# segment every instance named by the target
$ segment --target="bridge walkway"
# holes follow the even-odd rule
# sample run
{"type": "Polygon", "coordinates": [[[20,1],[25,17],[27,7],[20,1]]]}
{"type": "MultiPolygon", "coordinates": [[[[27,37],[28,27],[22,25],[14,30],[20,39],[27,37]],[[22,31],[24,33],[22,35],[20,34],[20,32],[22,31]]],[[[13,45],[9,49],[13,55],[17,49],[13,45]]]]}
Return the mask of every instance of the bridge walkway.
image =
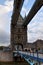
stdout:
{"type": "Polygon", "coordinates": [[[17,53],[22,57],[20,58],[24,58],[30,65],[36,65],[34,64],[42,65],[39,63],[43,63],[43,53],[33,53],[21,51],[17,51],[17,53]]]}

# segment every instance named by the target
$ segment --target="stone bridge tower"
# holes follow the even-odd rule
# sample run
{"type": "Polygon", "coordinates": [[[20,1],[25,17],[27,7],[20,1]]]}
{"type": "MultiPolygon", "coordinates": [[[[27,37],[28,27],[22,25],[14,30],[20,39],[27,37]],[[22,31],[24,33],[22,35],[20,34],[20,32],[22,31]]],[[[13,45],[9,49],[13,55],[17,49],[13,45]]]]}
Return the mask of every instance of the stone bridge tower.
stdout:
{"type": "Polygon", "coordinates": [[[27,40],[27,27],[23,27],[22,24],[24,20],[21,15],[20,15],[16,25],[14,26],[12,22],[11,25],[11,45],[13,50],[19,50],[17,49],[22,50],[24,46],[25,44],[26,46],[27,40]]]}

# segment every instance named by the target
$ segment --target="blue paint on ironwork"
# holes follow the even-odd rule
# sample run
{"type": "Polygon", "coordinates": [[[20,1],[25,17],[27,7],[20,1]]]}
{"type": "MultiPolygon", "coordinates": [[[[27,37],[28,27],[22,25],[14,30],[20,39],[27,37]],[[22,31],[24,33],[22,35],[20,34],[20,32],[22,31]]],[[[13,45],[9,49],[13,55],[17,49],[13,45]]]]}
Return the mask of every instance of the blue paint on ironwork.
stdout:
{"type": "Polygon", "coordinates": [[[38,57],[35,57],[30,55],[24,54],[19,52],[19,54],[23,57],[29,58],[39,62],[43,62],[43,59],[38,57]]]}
{"type": "Polygon", "coordinates": [[[37,63],[37,62],[40,63],[38,62],[43,62],[43,59],[41,58],[29,55],[28,55],[27,51],[26,53],[21,51],[19,51],[16,53],[22,57],[20,58],[24,58],[30,65],[33,65],[37,63]],[[35,61],[32,61],[33,60],[35,61]]]}

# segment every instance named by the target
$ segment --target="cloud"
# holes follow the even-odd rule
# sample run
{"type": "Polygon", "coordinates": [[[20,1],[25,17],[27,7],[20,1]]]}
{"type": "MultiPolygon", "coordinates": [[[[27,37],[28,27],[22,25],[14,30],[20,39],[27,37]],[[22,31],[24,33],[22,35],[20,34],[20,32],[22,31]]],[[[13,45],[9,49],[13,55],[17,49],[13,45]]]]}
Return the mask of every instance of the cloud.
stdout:
{"type": "Polygon", "coordinates": [[[10,42],[10,29],[11,17],[11,13],[13,12],[11,12],[13,8],[13,0],[6,0],[2,6],[0,3],[0,45],[8,45],[10,42]]]}
{"type": "Polygon", "coordinates": [[[10,35],[5,32],[5,31],[0,29],[0,45],[9,45],[10,41],[10,35]]]}
{"type": "Polygon", "coordinates": [[[6,8],[9,8],[6,10],[11,11],[13,10],[13,0],[9,0],[5,1],[5,4],[6,8]]]}
{"type": "Polygon", "coordinates": [[[29,1],[30,0],[25,0],[24,2],[24,6],[28,6],[27,5],[29,1]]]}
{"type": "Polygon", "coordinates": [[[13,10],[13,0],[11,1],[8,0],[4,2],[4,5],[0,5],[0,15],[3,15],[13,10]]]}
{"type": "Polygon", "coordinates": [[[6,29],[9,30],[10,29],[11,15],[13,9],[13,0],[6,0],[3,5],[0,4],[0,28],[6,30],[6,29]],[[8,28],[8,29],[7,29],[8,28]]]}
{"type": "Polygon", "coordinates": [[[10,33],[10,29],[11,17],[10,18],[9,14],[4,14],[6,15],[2,15],[0,18],[0,29],[4,30],[9,34],[10,33]]]}
{"type": "Polygon", "coordinates": [[[23,18],[25,17],[26,13],[27,10],[23,7],[21,11],[21,14],[23,18]]]}
{"type": "Polygon", "coordinates": [[[25,0],[23,6],[22,7],[21,14],[23,18],[26,16],[30,8],[29,9],[27,5],[29,2],[29,0],[25,0]]]}
{"type": "Polygon", "coordinates": [[[30,1],[32,0],[25,0],[23,6],[22,7],[21,14],[23,18],[28,15],[29,12],[32,6],[35,1],[36,0],[30,1]]]}
{"type": "Polygon", "coordinates": [[[11,12],[13,8],[13,0],[6,0],[4,3],[4,5],[0,5],[0,27],[1,29],[5,29],[6,30],[7,26],[9,30],[11,18],[11,13],[13,12],[11,12]],[[9,13],[10,13],[10,14],[9,15],[9,13]]]}
{"type": "Polygon", "coordinates": [[[43,41],[43,5],[42,7],[35,16],[28,25],[28,32],[27,30],[28,34],[28,42],[33,42],[38,39],[42,39],[43,41]]]}

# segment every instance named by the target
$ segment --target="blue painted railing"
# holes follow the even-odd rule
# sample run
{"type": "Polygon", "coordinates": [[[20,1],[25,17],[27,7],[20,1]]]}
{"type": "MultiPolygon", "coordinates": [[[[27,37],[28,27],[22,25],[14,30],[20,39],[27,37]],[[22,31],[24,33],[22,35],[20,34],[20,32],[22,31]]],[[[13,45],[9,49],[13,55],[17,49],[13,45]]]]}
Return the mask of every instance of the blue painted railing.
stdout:
{"type": "Polygon", "coordinates": [[[25,57],[35,60],[39,62],[43,62],[43,54],[41,59],[41,56],[40,58],[38,54],[37,57],[33,56],[30,56],[32,55],[27,52],[23,52],[19,51],[19,54],[23,57],[27,56],[25,57]]]}
{"type": "MultiPolygon", "coordinates": [[[[40,53],[30,53],[30,52],[17,51],[16,53],[19,54],[21,57],[24,58],[30,65],[34,65],[36,63],[42,62],[43,63],[43,54],[40,54],[40,53]],[[42,56],[41,55],[42,55],[42,56]],[[40,57],[41,56],[41,57],[40,57]]],[[[39,64],[38,64],[39,65],[39,64]]]]}

